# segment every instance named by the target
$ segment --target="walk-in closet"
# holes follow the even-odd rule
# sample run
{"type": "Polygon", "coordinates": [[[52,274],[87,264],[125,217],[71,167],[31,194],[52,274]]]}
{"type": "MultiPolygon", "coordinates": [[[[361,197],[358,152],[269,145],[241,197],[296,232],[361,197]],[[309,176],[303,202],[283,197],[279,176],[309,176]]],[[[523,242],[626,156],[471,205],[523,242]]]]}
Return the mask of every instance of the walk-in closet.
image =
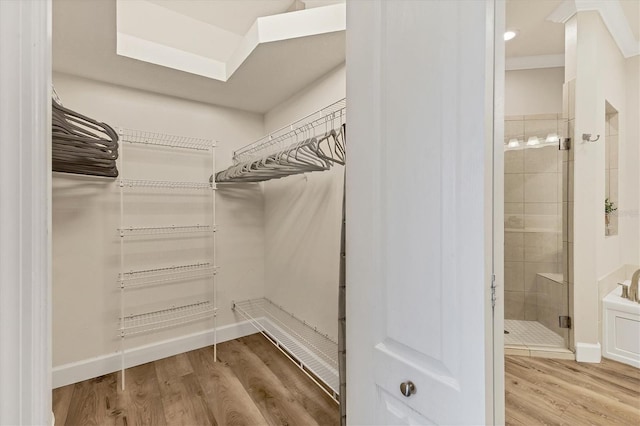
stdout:
{"type": "Polygon", "coordinates": [[[78,424],[85,415],[104,422],[219,424],[340,424],[341,365],[339,350],[344,334],[344,296],[340,307],[340,284],[344,284],[344,195],[347,134],[345,87],[345,2],[305,2],[285,0],[263,2],[131,1],[82,2],[58,0],[53,2],[53,77],[54,97],[53,178],[53,375],[55,424],[78,424]],[[96,395],[99,405],[106,399],[112,406],[90,416],[89,395],[96,395]],[[125,398],[145,407],[144,411],[122,405],[125,398]],[[191,401],[199,395],[207,395],[197,407],[191,401]],[[145,398],[139,398],[140,389],[149,389],[145,398]],[[186,410],[177,400],[190,401],[186,410]]]}

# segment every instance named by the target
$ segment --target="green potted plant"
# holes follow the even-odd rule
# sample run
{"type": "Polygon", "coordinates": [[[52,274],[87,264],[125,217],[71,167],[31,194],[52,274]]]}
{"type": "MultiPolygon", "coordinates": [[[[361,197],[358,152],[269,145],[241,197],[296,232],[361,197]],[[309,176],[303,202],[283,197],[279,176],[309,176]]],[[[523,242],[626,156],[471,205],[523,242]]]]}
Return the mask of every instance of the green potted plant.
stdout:
{"type": "Polygon", "coordinates": [[[617,210],[617,208],[613,202],[608,199],[610,198],[606,198],[605,201],[605,220],[607,235],[609,234],[610,219],[610,215],[617,210]]]}

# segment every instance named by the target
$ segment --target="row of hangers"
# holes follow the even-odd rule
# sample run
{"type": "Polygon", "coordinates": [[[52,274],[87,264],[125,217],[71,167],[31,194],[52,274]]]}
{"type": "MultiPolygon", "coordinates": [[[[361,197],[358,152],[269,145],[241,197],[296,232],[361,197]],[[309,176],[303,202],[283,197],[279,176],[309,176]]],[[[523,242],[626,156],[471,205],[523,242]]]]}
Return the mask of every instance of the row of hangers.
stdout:
{"type": "Polygon", "coordinates": [[[335,164],[345,165],[346,149],[346,125],[342,124],[336,129],[331,129],[320,135],[305,137],[303,131],[301,139],[284,149],[257,159],[242,162],[234,165],[223,171],[216,173],[215,180],[219,183],[242,182],[260,182],[303,173],[328,170],[335,164]]]}
{"type": "Polygon", "coordinates": [[[109,125],[100,122],[64,107],[59,100],[54,89],[52,103],[52,171],[57,172],[116,178],[118,174],[116,163],[118,156],[118,135],[109,125]]]}

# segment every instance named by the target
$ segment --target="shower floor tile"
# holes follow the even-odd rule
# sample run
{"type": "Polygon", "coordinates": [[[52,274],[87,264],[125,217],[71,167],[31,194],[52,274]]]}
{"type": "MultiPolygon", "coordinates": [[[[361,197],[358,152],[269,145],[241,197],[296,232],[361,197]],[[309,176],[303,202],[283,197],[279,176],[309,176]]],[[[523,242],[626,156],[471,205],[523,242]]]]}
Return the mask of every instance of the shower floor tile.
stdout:
{"type": "Polygon", "coordinates": [[[540,323],[536,321],[512,320],[504,320],[504,329],[510,333],[504,335],[504,342],[506,346],[546,347],[553,348],[567,348],[563,338],[540,323]]]}

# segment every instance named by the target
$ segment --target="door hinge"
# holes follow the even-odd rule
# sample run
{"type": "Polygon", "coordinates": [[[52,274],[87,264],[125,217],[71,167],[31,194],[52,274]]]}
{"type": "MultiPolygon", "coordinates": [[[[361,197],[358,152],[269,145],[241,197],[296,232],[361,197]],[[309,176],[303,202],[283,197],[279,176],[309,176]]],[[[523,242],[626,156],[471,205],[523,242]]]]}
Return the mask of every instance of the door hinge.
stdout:
{"type": "Polygon", "coordinates": [[[559,143],[558,148],[559,146],[559,150],[570,150],[571,148],[571,138],[561,138],[563,137],[559,138],[559,143]]]}
{"type": "Polygon", "coordinates": [[[569,316],[559,316],[559,327],[562,328],[571,329],[572,325],[571,317],[569,316]]]}
{"type": "Polygon", "coordinates": [[[491,281],[491,300],[492,308],[495,308],[496,300],[496,278],[495,274],[492,274],[491,281]]]}

